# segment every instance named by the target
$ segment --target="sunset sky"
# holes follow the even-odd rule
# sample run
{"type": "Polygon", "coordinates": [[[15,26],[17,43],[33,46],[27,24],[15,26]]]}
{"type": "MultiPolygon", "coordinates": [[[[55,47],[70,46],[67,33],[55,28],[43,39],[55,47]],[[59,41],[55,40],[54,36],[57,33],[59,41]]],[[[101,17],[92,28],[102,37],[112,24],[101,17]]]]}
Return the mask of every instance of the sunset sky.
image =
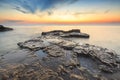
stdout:
{"type": "Polygon", "coordinates": [[[120,0],[0,0],[0,24],[36,24],[72,24],[89,23],[120,23],[120,0]]]}

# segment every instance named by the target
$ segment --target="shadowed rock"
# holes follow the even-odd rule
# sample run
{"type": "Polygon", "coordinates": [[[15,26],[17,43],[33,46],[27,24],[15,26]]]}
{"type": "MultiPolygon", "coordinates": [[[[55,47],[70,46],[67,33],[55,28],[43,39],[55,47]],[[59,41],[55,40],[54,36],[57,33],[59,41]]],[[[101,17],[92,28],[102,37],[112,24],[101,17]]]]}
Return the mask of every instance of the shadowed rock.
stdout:
{"type": "Polygon", "coordinates": [[[85,33],[81,33],[79,29],[71,29],[73,30],[65,31],[61,30],[57,30],[46,32],[42,32],[42,35],[51,35],[56,36],[69,38],[73,37],[78,38],[89,38],[89,35],[85,33]]]}
{"type": "Polygon", "coordinates": [[[14,29],[6,27],[5,27],[2,25],[0,25],[0,32],[9,31],[14,29]]]}
{"type": "Polygon", "coordinates": [[[117,57],[118,55],[113,51],[111,51],[105,48],[100,47],[92,45],[84,44],[85,45],[80,45],[75,47],[73,51],[76,53],[77,53],[78,57],[79,56],[83,55],[91,58],[92,59],[93,59],[98,62],[100,61],[101,63],[98,65],[102,64],[102,66],[100,66],[100,69],[105,72],[110,72],[111,73],[117,70],[118,64],[117,65],[118,60],[117,62],[118,58],[117,57]]]}

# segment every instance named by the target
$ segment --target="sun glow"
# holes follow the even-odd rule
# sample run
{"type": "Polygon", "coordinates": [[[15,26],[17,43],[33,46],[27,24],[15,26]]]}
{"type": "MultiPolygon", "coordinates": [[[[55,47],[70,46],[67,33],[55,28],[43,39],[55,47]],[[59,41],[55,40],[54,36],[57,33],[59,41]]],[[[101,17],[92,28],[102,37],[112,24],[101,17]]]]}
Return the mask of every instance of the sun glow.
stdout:
{"type": "MultiPolygon", "coordinates": [[[[94,3],[90,4],[92,3],[88,3],[92,6],[89,6],[85,4],[81,1],[78,1],[78,3],[75,3],[67,6],[63,5],[64,6],[58,6],[61,8],[54,9],[54,8],[52,9],[48,7],[47,8],[49,9],[42,10],[42,11],[37,8],[38,9],[32,10],[31,6],[32,8],[32,5],[34,9],[35,4],[31,5],[27,10],[25,7],[25,9],[27,12],[20,10],[19,9],[21,8],[15,9],[12,8],[14,7],[0,7],[0,23],[3,24],[12,23],[14,22],[16,24],[40,24],[45,23],[54,24],[70,24],[89,23],[104,23],[119,22],[120,24],[120,10],[119,12],[120,6],[119,7],[118,3],[113,3],[113,5],[107,4],[109,3],[103,4],[105,5],[92,2],[94,3]],[[100,6],[103,5],[103,6],[102,7],[100,6]],[[79,5],[80,4],[82,5],[79,5]],[[27,13],[28,12],[30,13],[27,13]]],[[[26,6],[25,4],[23,7],[23,9],[25,5],[26,6]]],[[[12,6],[11,4],[10,6],[12,6]]]]}

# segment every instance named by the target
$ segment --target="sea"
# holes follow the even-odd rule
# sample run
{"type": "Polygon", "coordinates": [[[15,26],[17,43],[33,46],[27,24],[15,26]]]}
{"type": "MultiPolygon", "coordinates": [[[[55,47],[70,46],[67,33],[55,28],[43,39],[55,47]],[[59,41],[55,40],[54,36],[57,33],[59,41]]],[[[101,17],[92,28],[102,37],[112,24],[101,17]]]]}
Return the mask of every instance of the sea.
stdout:
{"type": "Polygon", "coordinates": [[[110,49],[111,50],[115,50],[116,53],[120,55],[120,25],[30,25],[32,26],[28,25],[23,26],[19,25],[20,26],[8,26],[14,29],[13,31],[0,32],[0,55],[10,54],[9,53],[10,51],[19,49],[19,46],[17,44],[18,42],[22,42],[28,40],[32,38],[37,37],[41,35],[41,32],[44,32],[54,30],[65,30],[65,31],[73,29],[80,29],[81,32],[86,33],[90,35],[90,38],[88,39],[81,38],[77,38],[73,39],[75,42],[86,43],[93,45],[95,45],[110,49]]]}

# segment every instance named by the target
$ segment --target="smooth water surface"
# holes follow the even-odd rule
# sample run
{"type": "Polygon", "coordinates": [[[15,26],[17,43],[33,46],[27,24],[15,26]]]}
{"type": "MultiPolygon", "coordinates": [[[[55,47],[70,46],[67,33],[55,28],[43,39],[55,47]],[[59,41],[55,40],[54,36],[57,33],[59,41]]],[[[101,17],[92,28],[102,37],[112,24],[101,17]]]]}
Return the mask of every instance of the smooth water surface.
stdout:
{"type": "Polygon", "coordinates": [[[65,30],[76,29],[80,29],[81,31],[82,32],[90,34],[90,38],[88,39],[84,39],[78,38],[80,39],[74,39],[74,41],[78,42],[82,42],[91,44],[100,46],[114,50],[119,54],[120,54],[120,25],[113,26],[112,24],[112,26],[108,25],[100,25],[102,26],[94,25],[89,25],[91,26],[85,25],[71,25],[73,26],[67,25],[59,25],[55,26],[51,25],[39,25],[37,26],[14,26],[16,27],[10,26],[15,29],[12,31],[4,32],[0,32],[0,55],[5,54],[10,51],[14,49],[17,49],[18,48],[17,43],[20,42],[24,41],[37,36],[40,36],[40,33],[44,31],[57,30],[65,30]]]}

